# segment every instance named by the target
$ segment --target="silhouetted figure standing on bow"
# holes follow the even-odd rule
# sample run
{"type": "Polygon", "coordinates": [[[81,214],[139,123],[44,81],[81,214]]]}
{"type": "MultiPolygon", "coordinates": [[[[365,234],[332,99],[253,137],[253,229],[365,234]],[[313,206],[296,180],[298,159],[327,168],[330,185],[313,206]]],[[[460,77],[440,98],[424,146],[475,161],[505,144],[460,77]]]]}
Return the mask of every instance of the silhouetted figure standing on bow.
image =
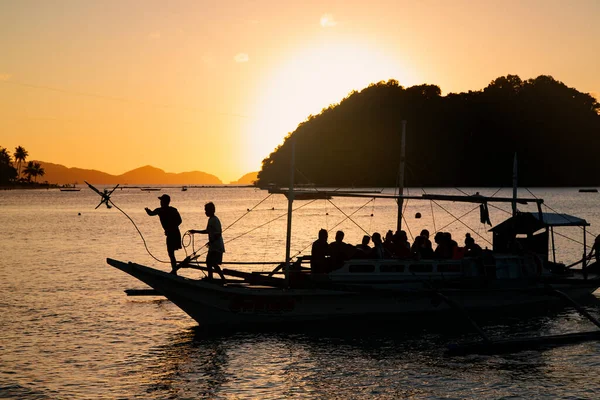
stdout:
{"type": "Polygon", "coordinates": [[[180,214],[176,208],[169,206],[170,202],[170,196],[166,194],[159,196],[161,207],[151,210],[146,207],[145,210],[149,216],[153,216],[158,215],[162,226],[165,232],[167,249],[172,268],[171,273],[176,274],[177,269],[177,264],[175,256],[175,251],[182,248],[181,243],[181,236],[179,226],[182,221],[180,214]]]}
{"type": "Polygon", "coordinates": [[[193,233],[208,234],[208,253],[206,259],[206,263],[208,271],[208,280],[213,280],[213,270],[219,274],[224,284],[226,280],[223,273],[219,266],[222,262],[223,253],[225,252],[224,243],[222,236],[222,227],[219,219],[215,214],[216,209],[214,203],[210,202],[205,204],[205,213],[208,218],[207,228],[204,230],[192,230],[189,232],[193,233]]]}

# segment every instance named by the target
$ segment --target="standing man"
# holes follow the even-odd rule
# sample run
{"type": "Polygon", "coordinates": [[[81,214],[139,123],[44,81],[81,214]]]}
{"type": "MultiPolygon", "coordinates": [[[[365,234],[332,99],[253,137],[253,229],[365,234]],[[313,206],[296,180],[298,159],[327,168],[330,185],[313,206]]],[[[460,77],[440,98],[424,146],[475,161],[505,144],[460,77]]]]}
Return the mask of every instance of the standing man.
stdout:
{"type": "Polygon", "coordinates": [[[192,230],[189,232],[193,233],[208,234],[208,252],[206,260],[206,264],[208,269],[208,280],[213,280],[213,270],[219,274],[224,284],[226,281],[225,277],[219,266],[222,262],[223,253],[225,252],[221,224],[219,219],[215,214],[216,209],[214,203],[210,202],[204,205],[206,215],[209,219],[205,230],[192,230]]]}
{"type": "Polygon", "coordinates": [[[181,217],[177,209],[169,206],[170,202],[170,195],[164,194],[159,197],[161,207],[151,210],[146,207],[145,210],[149,216],[158,215],[162,226],[165,232],[167,249],[172,268],[171,274],[176,274],[178,268],[175,256],[175,250],[181,249],[181,236],[179,226],[182,221],[181,217]]]}

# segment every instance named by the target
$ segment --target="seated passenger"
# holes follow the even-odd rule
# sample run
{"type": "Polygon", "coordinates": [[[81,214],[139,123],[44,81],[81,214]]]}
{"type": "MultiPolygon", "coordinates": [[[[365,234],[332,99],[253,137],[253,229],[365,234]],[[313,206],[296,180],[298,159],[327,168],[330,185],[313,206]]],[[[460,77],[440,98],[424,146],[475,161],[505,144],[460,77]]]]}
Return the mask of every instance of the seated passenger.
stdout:
{"type": "Polygon", "coordinates": [[[351,258],[355,250],[354,246],[348,244],[343,241],[344,235],[344,231],[336,231],[335,241],[329,244],[329,252],[331,259],[331,270],[336,269],[341,267],[345,261],[351,258]]]}
{"type": "Polygon", "coordinates": [[[476,244],[474,240],[470,235],[471,234],[467,233],[465,239],[465,257],[477,257],[481,256],[483,251],[481,247],[477,244],[476,244]]]}
{"type": "Polygon", "coordinates": [[[391,258],[395,257],[394,236],[393,232],[390,230],[388,230],[385,236],[385,238],[383,242],[384,254],[385,258],[391,258]]]}
{"type": "Polygon", "coordinates": [[[374,232],[372,236],[372,239],[374,246],[370,254],[370,258],[379,259],[383,259],[384,257],[384,250],[382,241],[381,236],[378,232],[374,232]]]}
{"type": "Polygon", "coordinates": [[[434,238],[434,240],[437,245],[434,254],[435,258],[442,259],[452,259],[453,257],[454,249],[457,245],[455,241],[452,240],[450,233],[446,232],[437,232],[434,238]]]}
{"type": "Polygon", "coordinates": [[[430,235],[428,230],[427,229],[423,229],[420,234],[420,236],[424,237],[425,241],[425,246],[432,250],[432,254],[433,253],[433,249],[432,244],[429,238],[430,235]]]}
{"type": "Polygon", "coordinates": [[[371,239],[369,235],[364,235],[361,242],[362,243],[355,246],[357,251],[356,252],[354,256],[354,258],[367,258],[372,249],[369,245],[371,239]]]}
{"type": "Polygon", "coordinates": [[[400,258],[409,258],[411,255],[411,247],[409,241],[408,242],[406,231],[402,230],[395,233],[393,240],[394,246],[394,251],[395,257],[400,258]]]}
{"type": "Polygon", "coordinates": [[[411,256],[417,260],[424,259],[429,259],[433,258],[433,251],[431,247],[431,242],[423,236],[417,236],[411,248],[411,256]]]}
{"type": "Polygon", "coordinates": [[[318,239],[312,244],[310,265],[312,273],[325,273],[329,272],[326,257],[329,253],[328,244],[328,232],[324,229],[320,229],[318,235],[318,239]]]}

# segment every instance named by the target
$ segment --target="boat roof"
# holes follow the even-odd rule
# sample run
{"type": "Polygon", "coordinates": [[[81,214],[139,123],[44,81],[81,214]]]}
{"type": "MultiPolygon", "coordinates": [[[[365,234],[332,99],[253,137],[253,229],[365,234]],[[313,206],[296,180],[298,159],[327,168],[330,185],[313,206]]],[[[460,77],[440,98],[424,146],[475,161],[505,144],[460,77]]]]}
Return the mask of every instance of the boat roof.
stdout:
{"type": "Polygon", "coordinates": [[[519,212],[518,214],[493,227],[490,231],[496,233],[505,233],[509,232],[525,234],[536,232],[540,229],[550,227],[583,226],[587,226],[591,225],[585,219],[562,213],[552,213],[544,212],[540,213],[534,212],[519,212]]]}
{"type": "MultiPolygon", "coordinates": [[[[374,198],[400,199],[411,200],[426,200],[477,203],[513,203],[526,204],[531,203],[542,204],[544,199],[534,198],[491,197],[479,195],[447,195],[435,194],[409,195],[388,194],[360,191],[344,191],[312,190],[295,190],[294,188],[293,193],[296,199],[309,199],[335,197],[351,197],[374,198]]],[[[283,194],[287,196],[290,194],[289,188],[283,188],[269,187],[268,192],[274,194],[283,194]]]]}

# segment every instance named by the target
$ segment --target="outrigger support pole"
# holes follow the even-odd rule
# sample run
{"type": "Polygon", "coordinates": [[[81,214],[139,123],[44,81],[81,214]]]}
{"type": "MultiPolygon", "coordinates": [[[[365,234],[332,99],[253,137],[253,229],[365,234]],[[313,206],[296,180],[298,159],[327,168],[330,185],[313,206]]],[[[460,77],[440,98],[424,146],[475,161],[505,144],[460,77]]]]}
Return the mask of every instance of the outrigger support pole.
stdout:
{"type": "Polygon", "coordinates": [[[589,320],[599,328],[600,328],[600,321],[587,312],[584,308],[565,293],[559,290],[555,289],[550,289],[550,292],[560,297],[568,303],[574,308],[583,316],[589,320]]]}

